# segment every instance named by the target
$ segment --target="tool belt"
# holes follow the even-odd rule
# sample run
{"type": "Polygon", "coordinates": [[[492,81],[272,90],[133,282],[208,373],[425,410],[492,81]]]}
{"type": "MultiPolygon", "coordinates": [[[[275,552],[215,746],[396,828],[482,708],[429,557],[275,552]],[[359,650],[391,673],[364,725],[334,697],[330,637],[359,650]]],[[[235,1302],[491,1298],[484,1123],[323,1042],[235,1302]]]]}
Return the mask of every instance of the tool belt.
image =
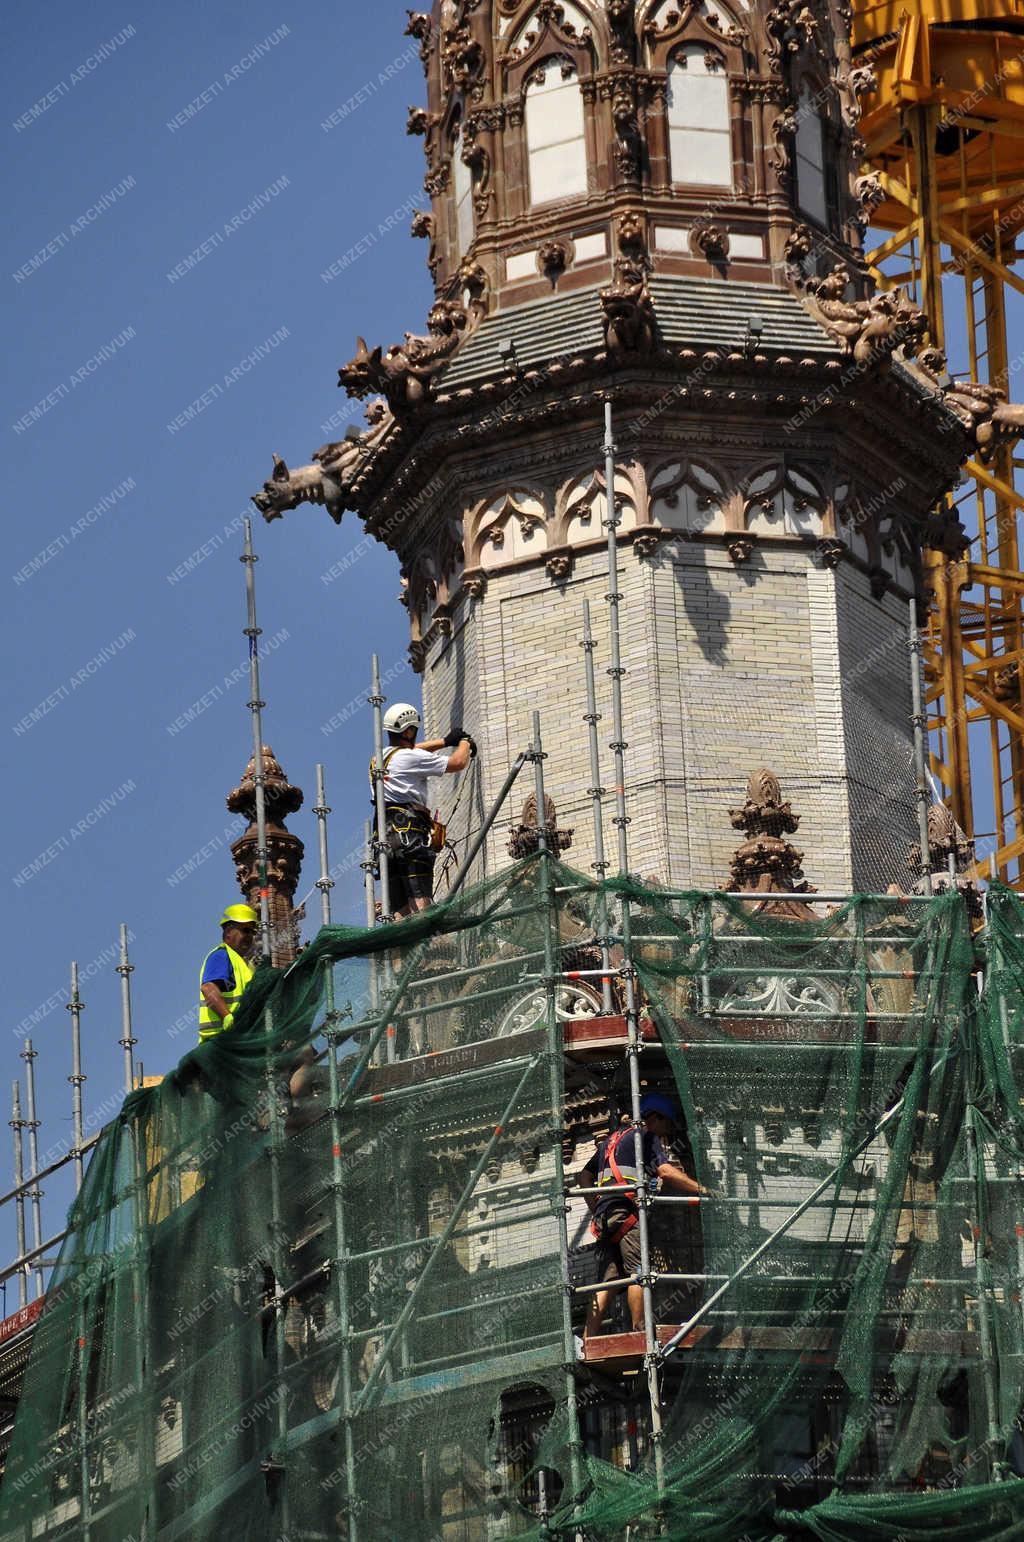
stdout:
{"type": "Polygon", "coordinates": [[[395,855],[433,849],[433,822],[429,810],[419,805],[387,804],[385,808],[388,849],[395,855]]]}

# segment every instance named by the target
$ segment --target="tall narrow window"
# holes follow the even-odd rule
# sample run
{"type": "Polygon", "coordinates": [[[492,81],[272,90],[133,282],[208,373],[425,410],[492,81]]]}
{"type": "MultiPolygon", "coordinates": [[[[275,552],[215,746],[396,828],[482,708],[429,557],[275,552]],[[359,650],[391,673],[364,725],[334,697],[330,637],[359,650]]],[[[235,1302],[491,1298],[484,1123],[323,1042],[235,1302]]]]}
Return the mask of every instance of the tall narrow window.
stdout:
{"type": "Polygon", "coordinates": [[[799,96],[795,140],[796,182],[797,201],[801,209],[823,225],[828,225],[828,209],[826,193],[823,125],[809,90],[805,87],[799,96]]]}
{"type": "Polygon", "coordinates": [[[545,61],[532,75],[526,94],[525,119],[531,205],[538,205],[587,192],[587,174],[583,104],[575,68],[566,61],[553,57],[545,61]]]}
{"type": "Polygon", "coordinates": [[[471,169],[462,159],[463,135],[461,124],[453,143],[452,172],[456,214],[458,248],[460,256],[464,255],[474,239],[473,179],[471,169]]]}
{"type": "Polygon", "coordinates": [[[733,186],[729,92],[723,63],[716,53],[699,44],[688,44],[677,51],[669,62],[667,106],[672,180],[676,183],[733,186]]]}

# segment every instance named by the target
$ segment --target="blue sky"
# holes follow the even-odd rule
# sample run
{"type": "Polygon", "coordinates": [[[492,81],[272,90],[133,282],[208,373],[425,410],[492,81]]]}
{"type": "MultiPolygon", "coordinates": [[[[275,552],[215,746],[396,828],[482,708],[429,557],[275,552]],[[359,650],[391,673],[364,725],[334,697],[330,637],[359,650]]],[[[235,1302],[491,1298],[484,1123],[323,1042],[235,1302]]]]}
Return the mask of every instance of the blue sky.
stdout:
{"type": "MultiPolygon", "coordinates": [[[[170,7],[11,3],[7,9],[6,210],[2,269],[8,361],[2,417],[9,485],[4,618],[10,667],[3,677],[8,836],[4,854],[6,997],[2,1123],[26,1030],[36,1043],[43,1154],[70,1138],[70,1023],[63,1004],[71,958],[83,969],[86,1123],[111,1118],[120,1081],[119,983],[109,958],[122,920],[131,927],[136,1031],[147,1072],[165,1071],[190,1045],[198,966],[224,904],[238,898],[228,846],[235,830],[224,804],[250,753],[241,521],[276,452],[296,462],[362,416],[335,383],[359,332],[384,345],[422,328],[431,294],[423,244],[408,237],[409,210],[422,200],[422,142],[404,135],[407,105],[425,100],[422,70],[400,0],[352,8],[274,0],[170,7]],[[188,876],[172,881],[206,847],[188,876]]],[[[366,763],[373,729],[365,706],[329,734],[321,728],[365,691],[372,648],[395,674],[391,696],[419,695],[405,660],[407,633],[395,558],[376,546],[332,583],[322,577],[363,535],[353,515],[338,530],[322,510],[303,509],[268,528],[257,518],[259,618],[265,634],[265,737],[308,797],[290,824],[308,844],[304,887],[315,880],[314,763],[326,762],[334,859],[351,850],[367,810],[366,763]]],[[[333,891],[337,918],[360,918],[362,876],[354,866],[333,891]]],[[[71,1189],[56,1179],[43,1202],[55,1230],[71,1189]]],[[[0,1210],[0,1243],[13,1240],[13,1208],[0,1210]]],[[[5,1135],[0,1176],[12,1169],[5,1135]]]]}

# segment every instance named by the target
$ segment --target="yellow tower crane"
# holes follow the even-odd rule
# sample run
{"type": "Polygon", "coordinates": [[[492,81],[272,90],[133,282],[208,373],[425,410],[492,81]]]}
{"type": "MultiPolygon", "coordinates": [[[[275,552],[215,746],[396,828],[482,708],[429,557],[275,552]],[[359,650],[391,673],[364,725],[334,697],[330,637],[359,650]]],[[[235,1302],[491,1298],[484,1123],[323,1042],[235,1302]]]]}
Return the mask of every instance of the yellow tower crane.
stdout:
{"type": "MultiPolygon", "coordinates": [[[[861,126],[869,169],[877,174],[882,195],[871,223],[887,237],[865,255],[880,286],[908,285],[930,318],[931,342],[947,354],[950,369],[1019,397],[1024,393],[1024,352],[1009,352],[1006,311],[1024,285],[1015,270],[1017,233],[1024,227],[1024,0],[854,0],[854,62],[872,69],[875,84],[864,94],[861,126]]],[[[969,836],[978,838],[978,871],[1024,888],[1024,580],[1019,523],[1024,504],[1016,473],[1024,464],[1009,445],[996,450],[988,464],[972,459],[954,505],[971,543],[962,553],[930,554],[929,582],[934,594],[925,639],[926,696],[931,764],[945,800],[969,836]]]]}

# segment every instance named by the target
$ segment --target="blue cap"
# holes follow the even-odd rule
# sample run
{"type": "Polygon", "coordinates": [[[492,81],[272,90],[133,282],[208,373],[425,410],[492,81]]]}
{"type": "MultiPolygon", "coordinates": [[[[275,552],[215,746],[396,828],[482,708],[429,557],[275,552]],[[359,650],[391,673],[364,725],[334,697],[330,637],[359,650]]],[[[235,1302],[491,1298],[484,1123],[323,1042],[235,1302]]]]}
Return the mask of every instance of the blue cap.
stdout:
{"type": "Polygon", "coordinates": [[[673,1121],[678,1119],[678,1110],[671,1098],[665,1094],[657,1092],[648,1092],[643,1095],[640,1106],[641,1116],[645,1116],[652,1113],[658,1113],[673,1121]]]}

